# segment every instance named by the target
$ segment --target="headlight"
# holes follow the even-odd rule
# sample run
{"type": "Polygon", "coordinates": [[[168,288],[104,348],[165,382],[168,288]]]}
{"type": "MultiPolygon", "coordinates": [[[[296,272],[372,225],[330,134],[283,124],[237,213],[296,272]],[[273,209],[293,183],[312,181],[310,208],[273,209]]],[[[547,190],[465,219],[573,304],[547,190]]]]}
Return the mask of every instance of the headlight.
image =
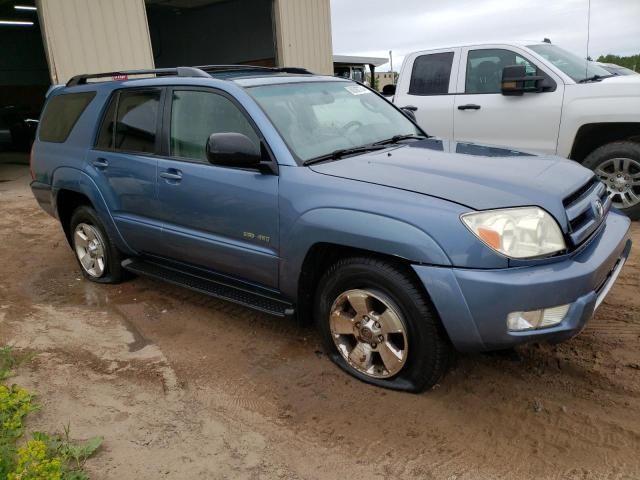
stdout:
{"type": "Polygon", "coordinates": [[[494,250],[506,256],[513,258],[528,258],[546,256],[565,250],[566,246],[561,230],[553,217],[539,207],[522,207],[470,213],[462,215],[461,220],[477,237],[494,250]]]}

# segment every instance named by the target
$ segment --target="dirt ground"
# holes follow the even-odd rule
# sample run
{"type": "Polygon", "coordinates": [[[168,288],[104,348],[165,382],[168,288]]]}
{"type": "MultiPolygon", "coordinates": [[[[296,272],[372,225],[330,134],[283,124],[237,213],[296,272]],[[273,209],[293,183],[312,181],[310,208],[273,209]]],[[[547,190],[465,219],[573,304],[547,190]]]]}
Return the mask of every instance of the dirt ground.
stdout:
{"type": "Polygon", "coordinates": [[[623,274],[588,328],[579,337],[558,346],[528,346],[511,355],[464,355],[438,388],[420,395],[398,393],[367,386],[342,373],[322,354],[314,331],[143,277],[117,286],[99,286],[83,280],[58,223],[38,208],[28,188],[29,172],[24,166],[0,165],[0,342],[35,352],[34,362],[20,369],[14,381],[38,393],[42,410],[30,417],[29,428],[55,432],[68,422],[76,439],[104,435],[105,445],[87,466],[94,479],[220,478],[237,479],[347,479],[406,478],[462,480],[507,479],[640,479],[640,224],[632,227],[636,245],[623,274]]]}

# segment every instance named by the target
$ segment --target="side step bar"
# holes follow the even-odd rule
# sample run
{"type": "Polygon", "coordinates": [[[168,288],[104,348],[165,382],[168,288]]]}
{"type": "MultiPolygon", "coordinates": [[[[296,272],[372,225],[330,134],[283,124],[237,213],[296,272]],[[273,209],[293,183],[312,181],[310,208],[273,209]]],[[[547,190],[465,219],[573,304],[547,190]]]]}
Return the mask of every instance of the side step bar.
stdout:
{"type": "Polygon", "coordinates": [[[225,300],[272,315],[280,317],[290,317],[294,315],[294,309],[292,304],[278,297],[278,295],[222,276],[211,275],[195,269],[187,268],[183,269],[142,258],[130,258],[122,261],[122,267],[135,274],[149,277],[160,280],[214,297],[225,300]]]}

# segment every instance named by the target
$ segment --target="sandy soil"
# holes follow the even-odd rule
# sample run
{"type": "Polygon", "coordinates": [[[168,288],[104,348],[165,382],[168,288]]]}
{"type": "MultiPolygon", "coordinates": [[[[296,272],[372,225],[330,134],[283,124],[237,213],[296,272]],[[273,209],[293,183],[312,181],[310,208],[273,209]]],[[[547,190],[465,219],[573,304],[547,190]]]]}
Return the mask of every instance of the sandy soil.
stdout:
{"type": "MultiPolygon", "coordinates": [[[[351,479],[400,478],[443,479],[640,479],[640,256],[637,245],[618,282],[590,325],[579,337],[558,346],[528,346],[511,355],[464,355],[439,387],[421,395],[391,392],[364,385],[338,370],[321,354],[314,331],[142,277],[117,286],[98,286],[83,280],[57,222],[38,208],[28,189],[29,172],[23,167],[0,165],[0,344],[9,343],[36,353],[33,363],[19,371],[15,381],[37,392],[43,409],[29,419],[30,429],[58,430],[69,422],[76,438],[104,435],[106,443],[88,467],[94,479],[218,478],[351,479]]],[[[640,246],[640,224],[633,227],[636,244],[640,246]]]]}

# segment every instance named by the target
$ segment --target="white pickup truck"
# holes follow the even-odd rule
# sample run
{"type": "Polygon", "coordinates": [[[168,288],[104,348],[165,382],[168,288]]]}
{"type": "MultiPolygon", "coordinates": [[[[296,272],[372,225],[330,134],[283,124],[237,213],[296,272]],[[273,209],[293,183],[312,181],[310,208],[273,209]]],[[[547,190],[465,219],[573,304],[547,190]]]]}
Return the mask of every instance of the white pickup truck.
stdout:
{"type": "Polygon", "coordinates": [[[416,52],[405,58],[395,92],[394,103],[414,112],[418,122],[429,134],[458,141],[490,144],[554,154],[573,159],[592,169],[606,183],[615,206],[623,210],[634,219],[640,218],[640,75],[614,76],[593,62],[589,62],[548,42],[508,42],[470,45],[416,52]]]}

